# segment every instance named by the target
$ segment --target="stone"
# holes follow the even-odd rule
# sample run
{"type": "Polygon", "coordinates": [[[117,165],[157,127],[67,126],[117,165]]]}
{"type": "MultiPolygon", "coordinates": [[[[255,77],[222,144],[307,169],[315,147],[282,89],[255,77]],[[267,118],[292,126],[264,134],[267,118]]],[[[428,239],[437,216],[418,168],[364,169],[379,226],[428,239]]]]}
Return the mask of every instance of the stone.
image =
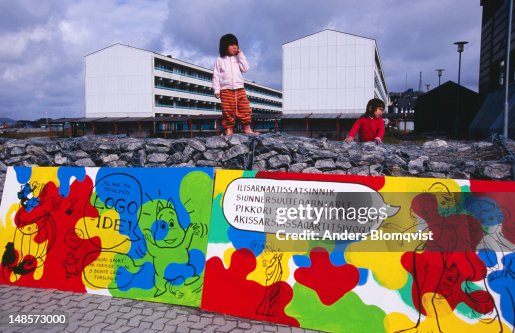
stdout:
{"type": "Polygon", "coordinates": [[[234,135],[230,136],[228,140],[229,144],[233,145],[237,145],[247,143],[249,140],[249,135],[235,134],[234,135]]]}
{"type": "Polygon", "coordinates": [[[423,148],[426,149],[445,148],[446,148],[449,146],[447,142],[443,140],[439,139],[435,139],[435,140],[425,142],[423,145],[423,148]]]}
{"type": "Polygon", "coordinates": [[[152,143],[157,146],[162,146],[166,147],[171,148],[174,143],[172,140],[168,139],[160,138],[155,138],[157,139],[152,139],[152,143]]]}
{"type": "Polygon", "coordinates": [[[205,147],[204,143],[199,140],[194,139],[189,141],[189,146],[196,150],[200,152],[204,152],[206,149],[206,145],[205,147]]]}
{"type": "Polygon", "coordinates": [[[14,156],[4,161],[8,165],[13,165],[19,163],[24,160],[28,158],[28,156],[22,155],[17,155],[19,156],[14,156]]]}
{"type": "Polygon", "coordinates": [[[331,170],[336,169],[336,165],[334,161],[330,159],[325,159],[327,160],[317,160],[315,163],[314,167],[321,170],[331,170]]]}
{"type": "Polygon", "coordinates": [[[352,166],[352,164],[348,161],[337,160],[335,163],[336,167],[342,169],[350,169],[352,166]]]}
{"type": "Polygon", "coordinates": [[[73,160],[75,161],[76,160],[90,157],[88,153],[82,150],[77,150],[69,153],[69,157],[73,160]]]}
{"type": "Polygon", "coordinates": [[[307,163],[312,162],[312,158],[310,156],[304,155],[300,153],[294,153],[293,156],[293,162],[296,163],[307,163]]]}
{"type": "Polygon", "coordinates": [[[289,150],[288,146],[286,145],[281,141],[274,137],[266,137],[263,139],[261,139],[261,144],[269,149],[272,149],[281,152],[288,152],[289,150]]]}
{"type": "Polygon", "coordinates": [[[411,160],[408,164],[408,169],[410,174],[415,175],[425,171],[425,169],[424,162],[430,159],[426,156],[421,156],[414,160],[411,160]]]}
{"type": "Polygon", "coordinates": [[[343,170],[337,169],[333,170],[331,170],[324,172],[327,174],[347,174],[347,172],[343,170]]]}
{"type": "Polygon", "coordinates": [[[295,163],[290,165],[289,170],[291,172],[300,172],[308,167],[308,164],[306,163],[295,163]]]}
{"type": "Polygon", "coordinates": [[[186,156],[190,157],[195,153],[198,151],[196,150],[189,145],[188,146],[187,145],[182,153],[186,156]]]}
{"type": "Polygon", "coordinates": [[[121,149],[127,151],[135,151],[140,149],[144,147],[144,142],[140,140],[130,140],[132,141],[125,142],[121,144],[121,149]]]}
{"type": "Polygon", "coordinates": [[[338,157],[337,154],[328,150],[315,150],[317,151],[312,151],[311,154],[312,158],[317,159],[335,158],[336,159],[338,157]]]}
{"type": "Polygon", "coordinates": [[[470,174],[466,172],[464,172],[460,170],[451,170],[449,173],[449,178],[458,179],[466,179],[466,180],[470,179],[470,174]]]}
{"type": "Polygon", "coordinates": [[[92,139],[86,138],[87,139],[83,139],[78,143],[78,147],[83,150],[87,152],[91,152],[99,150],[98,149],[98,142],[96,142],[92,139]]]}
{"type": "Polygon", "coordinates": [[[232,147],[225,151],[222,160],[224,162],[237,156],[245,154],[249,152],[248,146],[241,144],[232,147]]]}
{"type": "Polygon", "coordinates": [[[502,179],[506,178],[511,177],[512,167],[510,164],[493,163],[485,166],[481,169],[480,174],[491,179],[502,179]]]}
{"type": "Polygon", "coordinates": [[[254,157],[254,161],[258,161],[264,159],[268,159],[273,156],[277,155],[279,154],[275,151],[271,151],[264,153],[260,153],[259,155],[255,156],[254,157]]]}
{"type": "Polygon", "coordinates": [[[312,167],[309,167],[304,169],[303,168],[302,173],[322,173],[322,171],[316,168],[312,167]]]}
{"type": "Polygon", "coordinates": [[[28,145],[25,150],[26,150],[27,153],[33,155],[47,155],[44,149],[41,147],[33,145],[28,145]]]}
{"type": "Polygon", "coordinates": [[[274,156],[269,159],[268,160],[268,164],[269,164],[271,168],[277,168],[285,166],[289,166],[289,165],[291,162],[291,157],[288,155],[276,155],[278,156],[274,156]]]}
{"type": "Polygon", "coordinates": [[[147,156],[147,161],[150,163],[164,163],[168,159],[168,155],[163,153],[152,153],[147,156]]]}
{"type": "Polygon", "coordinates": [[[147,158],[146,150],[142,149],[138,151],[138,156],[139,166],[144,166],[146,164],[147,158]]]}
{"type": "Polygon", "coordinates": [[[268,170],[267,169],[267,164],[266,160],[260,160],[256,162],[255,162],[252,167],[253,170],[264,171],[268,170]]]}
{"type": "Polygon", "coordinates": [[[130,151],[120,154],[120,159],[126,161],[131,161],[134,157],[134,153],[133,151],[130,151]]]}
{"type": "Polygon", "coordinates": [[[467,173],[475,173],[476,171],[476,162],[469,161],[465,161],[462,165],[460,169],[464,172],[467,173]]]}
{"type": "Polygon", "coordinates": [[[196,163],[197,166],[212,167],[217,167],[218,165],[218,163],[212,160],[198,160],[196,163]]]}
{"type": "Polygon", "coordinates": [[[364,154],[359,154],[356,156],[354,156],[353,160],[362,165],[365,164],[373,164],[382,163],[385,159],[383,155],[378,154],[362,153],[364,154]]]}
{"type": "Polygon", "coordinates": [[[91,159],[92,158],[88,158],[90,157],[86,158],[80,159],[74,162],[75,166],[86,167],[95,167],[96,165],[91,159]]]}
{"type": "Polygon", "coordinates": [[[428,164],[429,171],[430,170],[436,172],[448,172],[451,167],[451,165],[447,163],[443,162],[431,161],[428,164]]]}
{"type": "Polygon", "coordinates": [[[59,166],[62,165],[66,165],[68,162],[68,158],[66,156],[62,156],[62,155],[59,151],[54,157],[54,163],[59,166]]]}
{"type": "Polygon", "coordinates": [[[27,140],[21,139],[14,139],[7,141],[5,144],[5,148],[10,149],[17,147],[25,149],[24,148],[27,146],[28,142],[27,140]]]}
{"type": "Polygon", "coordinates": [[[477,142],[472,144],[473,147],[477,149],[480,149],[489,148],[493,146],[494,146],[494,144],[490,142],[482,141],[481,142],[477,142]]]}
{"type": "Polygon", "coordinates": [[[209,137],[206,141],[205,147],[213,149],[224,148],[228,146],[228,145],[224,138],[220,136],[212,136],[214,137],[209,137]]]}
{"type": "MultiPolygon", "coordinates": [[[[171,162],[175,164],[177,163],[181,163],[186,162],[189,160],[189,156],[181,152],[177,152],[171,155],[171,162]]],[[[166,161],[166,160],[167,159],[163,160],[166,161]]]]}
{"type": "Polygon", "coordinates": [[[430,171],[428,172],[424,172],[419,174],[420,177],[433,178],[447,178],[445,174],[440,172],[434,172],[430,171]]]}
{"type": "Polygon", "coordinates": [[[347,174],[358,175],[366,175],[366,176],[370,175],[370,170],[369,166],[361,166],[359,167],[354,167],[348,170],[347,169],[347,174]]]}
{"type": "Polygon", "coordinates": [[[383,168],[382,164],[375,164],[369,166],[369,172],[371,176],[380,176],[384,175],[383,172],[383,168]]]}
{"type": "Polygon", "coordinates": [[[57,152],[61,150],[61,146],[57,143],[56,142],[52,142],[47,144],[43,147],[46,152],[49,153],[53,153],[57,152]]]}
{"type": "Polygon", "coordinates": [[[119,159],[118,155],[114,154],[110,154],[108,155],[103,155],[101,158],[102,162],[104,163],[108,163],[113,162],[119,160],[119,159]]]}
{"type": "Polygon", "coordinates": [[[25,150],[20,147],[15,147],[11,149],[10,154],[11,156],[15,156],[20,155],[25,153],[25,150]]]}
{"type": "Polygon", "coordinates": [[[108,167],[126,167],[128,165],[127,161],[119,160],[114,160],[116,161],[112,161],[108,163],[107,162],[108,167]]]}
{"type": "Polygon", "coordinates": [[[209,150],[205,150],[203,153],[204,158],[207,160],[215,161],[219,161],[221,160],[223,156],[223,152],[218,150],[210,149],[209,150]]]}
{"type": "Polygon", "coordinates": [[[407,164],[407,162],[401,157],[395,154],[396,155],[390,155],[386,157],[384,161],[386,165],[393,166],[393,165],[402,166],[406,166],[407,164]]]}
{"type": "Polygon", "coordinates": [[[168,153],[171,149],[174,153],[176,151],[165,146],[158,146],[150,144],[146,144],[144,148],[145,148],[146,152],[150,154],[151,153],[168,153]]]}

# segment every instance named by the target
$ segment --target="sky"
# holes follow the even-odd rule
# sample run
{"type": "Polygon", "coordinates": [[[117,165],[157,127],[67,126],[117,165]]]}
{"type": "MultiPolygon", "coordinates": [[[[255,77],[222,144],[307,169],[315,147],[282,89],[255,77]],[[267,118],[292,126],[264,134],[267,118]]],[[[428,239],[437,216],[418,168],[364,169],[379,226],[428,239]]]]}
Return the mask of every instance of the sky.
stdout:
{"type": "Polygon", "coordinates": [[[397,0],[267,0],[256,1],[244,0],[66,0],[0,0],[0,117],[27,119],[70,117],[80,117],[85,115],[84,88],[84,56],[114,43],[122,43],[164,54],[170,54],[175,58],[211,68],[217,55],[219,36],[229,32],[236,34],[252,68],[246,75],[247,79],[279,89],[282,81],[282,44],[315,32],[328,28],[376,39],[379,49],[389,91],[404,91],[406,87],[418,89],[419,72],[423,73],[423,87],[427,83],[434,87],[439,83],[435,68],[445,68],[441,82],[458,79],[458,54],[453,42],[462,40],[469,41],[462,56],[462,84],[473,90],[478,91],[479,62],[481,30],[481,8],[478,0],[445,0],[431,1],[397,0]]]}

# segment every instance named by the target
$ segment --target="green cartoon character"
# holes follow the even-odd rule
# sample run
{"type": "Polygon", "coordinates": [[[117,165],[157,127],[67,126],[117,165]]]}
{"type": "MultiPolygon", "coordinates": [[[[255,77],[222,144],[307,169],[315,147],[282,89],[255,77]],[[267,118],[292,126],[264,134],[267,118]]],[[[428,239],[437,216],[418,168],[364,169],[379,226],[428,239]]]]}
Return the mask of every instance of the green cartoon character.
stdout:
{"type": "Polygon", "coordinates": [[[195,266],[190,263],[190,249],[193,238],[201,233],[201,226],[193,221],[185,231],[181,225],[173,202],[170,198],[164,205],[162,200],[157,202],[156,211],[156,219],[150,229],[144,229],[143,232],[146,242],[148,253],[153,259],[154,268],[155,272],[154,277],[154,285],[156,289],[154,297],[160,296],[168,290],[177,298],[181,298],[184,294],[177,288],[181,285],[190,286],[195,283],[199,282],[200,278],[196,270],[195,266]]]}

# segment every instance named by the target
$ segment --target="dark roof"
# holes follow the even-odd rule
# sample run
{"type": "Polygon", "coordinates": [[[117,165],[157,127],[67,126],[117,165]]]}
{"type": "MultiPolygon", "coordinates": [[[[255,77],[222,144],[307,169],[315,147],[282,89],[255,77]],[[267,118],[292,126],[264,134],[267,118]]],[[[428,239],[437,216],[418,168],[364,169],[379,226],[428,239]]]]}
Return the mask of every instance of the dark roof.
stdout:
{"type": "MultiPolygon", "coordinates": [[[[84,118],[61,118],[49,120],[50,123],[98,123],[111,123],[134,122],[179,122],[191,120],[211,120],[218,119],[222,117],[221,113],[217,114],[203,115],[177,115],[169,116],[147,117],[112,117],[90,118],[82,117],[84,118]]],[[[275,115],[254,113],[253,116],[254,119],[280,119],[280,114],[275,115]]]]}

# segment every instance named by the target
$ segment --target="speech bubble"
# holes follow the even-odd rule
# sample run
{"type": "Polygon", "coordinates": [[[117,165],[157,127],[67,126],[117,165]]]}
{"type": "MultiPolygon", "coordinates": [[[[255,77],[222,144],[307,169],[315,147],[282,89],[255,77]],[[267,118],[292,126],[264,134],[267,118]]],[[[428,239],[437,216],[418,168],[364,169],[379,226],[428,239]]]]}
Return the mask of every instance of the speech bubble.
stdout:
{"type": "Polygon", "coordinates": [[[252,178],[240,178],[231,182],[225,192],[223,202],[223,212],[226,219],[233,227],[242,230],[269,233],[274,233],[281,229],[287,232],[301,232],[307,230],[340,228],[342,231],[346,229],[350,232],[368,233],[379,228],[385,218],[393,216],[398,212],[399,208],[387,204],[380,193],[366,185],[350,183],[315,181],[283,180],[252,178]],[[327,214],[319,219],[303,219],[299,217],[286,216],[286,222],[278,223],[278,209],[293,209],[299,211],[300,203],[306,207],[308,203],[319,211],[331,211],[333,215],[326,219],[327,214]],[[344,214],[345,210],[352,211],[351,207],[358,208],[383,208],[383,219],[376,218],[358,221],[354,221],[344,214]]]}
{"type": "Polygon", "coordinates": [[[141,185],[137,179],[130,175],[122,173],[111,173],[97,180],[95,185],[90,195],[90,200],[84,208],[84,219],[85,230],[89,238],[97,236],[101,238],[102,249],[112,249],[127,241],[133,241],[139,239],[134,230],[140,218],[142,202],[142,190],[141,185]],[[89,217],[86,213],[86,209],[91,203],[98,212],[98,217],[89,217]]]}

